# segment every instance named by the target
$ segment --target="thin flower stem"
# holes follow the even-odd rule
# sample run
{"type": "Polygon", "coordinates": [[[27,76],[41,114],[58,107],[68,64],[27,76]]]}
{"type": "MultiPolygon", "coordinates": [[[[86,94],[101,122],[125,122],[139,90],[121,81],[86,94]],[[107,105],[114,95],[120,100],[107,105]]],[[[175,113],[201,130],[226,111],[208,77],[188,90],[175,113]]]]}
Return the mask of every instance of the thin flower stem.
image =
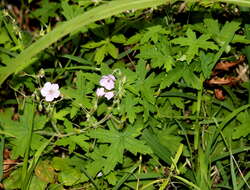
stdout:
{"type": "MultiPolygon", "coordinates": [[[[140,175],[141,171],[142,155],[140,155],[139,160],[138,174],[139,175],[140,175]]],[[[140,179],[138,176],[137,181],[136,190],[139,190],[140,180],[140,179]]]]}
{"type": "Polygon", "coordinates": [[[233,155],[232,154],[232,158],[235,163],[236,166],[240,174],[240,175],[248,188],[250,189],[250,186],[244,176],[238,164],[233,155]]]}
{"type": "Polygon", "coordinates": [[[57,127],[55,122],[52,120],[51,122],[54,129],[56,131],[59,136],[61,136],[62,135],[57,127]]]}
{"type": "Polygon", "coordinates": [[[164,179],[160,179],[158,180],[154,180],[154,181],[147,184],[143,186],[140,190],[146,189],[147,188],[152,185],[156,183],[160,183],[164,181],[164,179]]]}
{"type": "Polygon", "coordinates": [[[107,120],[112,116],[112,114],[108,114],[104,116],[105,117],[100,120],[100,121],[93,124],[93,127],[96,127],[103,123],[107,120]]]}
{"type": "Polygon", "coordinates": [[[24,97],[28,97],[26,95],[16,89],[10,85],[9,86],[10,88],[24,97]]]}

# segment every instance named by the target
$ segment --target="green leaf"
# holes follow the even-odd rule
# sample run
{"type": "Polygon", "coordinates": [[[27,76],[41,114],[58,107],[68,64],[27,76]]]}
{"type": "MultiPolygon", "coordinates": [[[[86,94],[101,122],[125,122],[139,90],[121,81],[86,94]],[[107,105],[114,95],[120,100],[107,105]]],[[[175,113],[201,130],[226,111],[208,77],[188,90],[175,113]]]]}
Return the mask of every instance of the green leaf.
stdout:
{"type": "Polygon", "coordinates": [[[82,47],[90,49],[92,49],[105,45],[107,43],[106,40],[103,40],[99,42],[92,42],[94,41],[89,42],[86,44],[82,46],[82,47]]]}
{"type": "Polygon", "coordinates": [[[142,137],[146,142],[149,147],[153,150],[153,153],[157,155],[157,156],[168,164],[170,165],[172,163],[171,158],[172,155],[171,154],[170,150],[161,144],[156,136],[152,132],[147,129],[145,130],[144,131],[142,137]]]}
{"type": "Polygon", "coordinates": [[[46,188],[49,190],[65,190],[65,187],[64,189],[63,184],[48,184],[50,185],[46,188]]]}
{"type": "Polygon", "coordinates": [[[88,151],[87,156],[93,159],[94,161],[88,164],[87,164],[86,168],[88,172],[91,176],[96,176],[98,172],[102,171],[101,170],[105,165],[105,158],[103,156],[105,155],[109,148],[107,144],[103,144],[98,147],[95,147],[94,151],[93,152],[89,152],[88,151]]]}
{"type": "Polygon", "coordinates": [[[18,168],[12,172],[11,173],[9,177],[5,179],[4,180],[3,182],[5,189],[11,190],[12,189],[20,189],[21,185],[21,179],[22,175],[21,168],[18,168]]]}
{"type": "Polygon", "coordinates": [[[160,25],[155,25],[157,26],[152,26],[147,28],[147,30],[143,35],[140,41],[141,44],[146,43],[148,43],[148,41],[154,41],[152,42],[156,43],[161,40],[163,34],[168,34],[171,32],[161,27],[163,26],[160,25]]]}
{"type": "Polygon", "coordinates": [[[42,190],[46,189],[46,187],[48,183],[39,179],[38,177],[34,175],[34,177],[33,175],[30,183],[30,185],[29,190],[33,190],[34,189],[38,190],[42,190]]]}
{"type": "Polygon", "coordinates": [[[76,149],[76,145],[79,145],[83,150],[87,151],[89,148],[89,144],[86,142],[84,141],[89,140],[87,139],[89,138],[84,135],[74,135],[76,136],[71,136],[62,138],[57,140],[55,143],[57,145],[66,146],[70,146],[68,147],[69,149],[69,153],[71,153],[76,149]]]}
{"type": "MultiPolygon", "coordinates": [[[[65,98],[68,98],[73,99],[72,106],[75,109],[71,109],[72,112],[72,110],[76,111],[71,116],[72,119],[77,113],[77,112],[80,107],[89,108],[91,108],[92,104],[91,104],[89,99],[87,96],[90,86],[93,86],[93,84],[90,80],[90,82],[87,82],[86,77],[84,73],[80,71],[80,72],[77,73],[76,88],[66,88],[68,89],[62,88],[61,91],[65,98]]],[[[64,120],[64,116],[63,118],[62,114],[67,114],[67,109],[63,111],[61,112],[63,113],[56,113],[56,117],[57,117],[64,120]]]]}
{"type": "Polygon", "coordinates": [[[142,97],[146,99],[149,103],[154,104],[155,104],[156,99],[154,95],[154,87],[153,89],[154,81],[154,73],[151,74],[151,75],[144,80],[141,84],[141,86],[138,85],[138,86],[141,91],[142,97]]]}
{"type": "MultiPolygon", "coordinates": [[[[14,59],[10,62],[12,63],[5,67],[0,67],[0,86],[8,76],[14,73],[17,73],[33,63],[35,62],[30,61],[26,60],[32,60],[32,56],[33,57],[52,44],[61,38],[70,33],[79,31],[82,27],[99,20],[104,19],[123,12],[127,10],[130,10],[134,8],[138,10],[153,7],[164,4],[171,1],[161,0],[117,0],[106,3],[101,6],[96,7],[70,20],[59,25],[53,30],[34,43],[22,52],[14,59]]],[[[221,0],[221,3],[225,1],[229,3],[239,4],[244,5],[250,7],[250,3],[246,0],[241,0],[237,1],[233,0],[221,0]]],[[[46,6],[44,8],[48,9],[46,6]]]]}
{"type": "Polygon", "coordinates": [[[143,107],[143,119],[144,117],[143,121],[145,122],[149,119],[150,115],[150,113],[154,113],[156,110],[155,105],[149,103],[146,99],[147,98],[144,98],[139,101],[139,102],[143,107]]]}
{"type": "Polygon", "coordinates": [[[100,47],[96,50],[96,53],[94,59],[97,63],[97,64],[101,64],[104,58],[107,54],[107,47],[108,46],[104,45],[100,47]]]}
{"type": "Polygon", "coordinates": [[[246,44],[250,44],[250,40],[245,38],[247,37],[246,36],[240,35],[238,35],[236,34],[233,39],[231,43],[239,43],[246,44]]]}
{"type": "Polygon", "coordinates": [[[160,85],[160,88],[163,89],[167,87],[170,87],[173,83],[178,81],[183,75],[183,73],[185,69],[183,68],[183,64],[179,64],[181,63],[177,64],[176,63],[176,67],[172,69],[172,70],[167,73],[165,77],[164,76],[160,85]]]}
{"type": "Polygon", "coordinates": [[[68,167],[69,167],[70,163],[70,159],[66,157],[67,158],[55,157],[57,156],[53,157],[52,164],[53,168],[58,171],[59,170],[63,170],[68,167]]]}
{"type": "Polygon", "coordinates": [[[38,130],[43,129],[45,125],[49,120],[49,118],[47,116],[43,115],[36,114],[34,118],[34,130],[38,130]]]}
{"type": "Polygon", "coordinates": [[[236,31],[240,28],[240,22],[234,21],[230,22],[226,22],[221,28],[221,26],[218,22],[218,20],[213,20],[215,19],[207,18],[209,19],[204,19],[204,25],[197,29],[204,34],[210,35],[212,39],[213,39],[222,47],[226,44],[224,43],[228,43],[224,51],[227,53],[231,50],[229,43],[230,42],[236,43],[241,41],[246,43],[247,41],[248,40],[244,39],[244,36],[239,35],[235,35],[232,39],[232,34],[234,35],[236,31]],[[228,42],[228,39],[230,39],[230,41],[228,42]]]}
{"type": "MultiPolygon", "coordinates": [[[[170,100],[171,105],[175,105],[177,108],[184,109],[184,103],[182,98],[178,97],[168,97],[169,102],[170,100]]],[[[175,92],[177,93],[179,92],[173,89],[172,91],[171,89],[171,92],[175,92]]]]}
{"type": "Polygon", "coordinates": [[[84,182],[88,180],[87,176],[81,171],[81,169],[83,162],[79,159],[75,159],[75,157],[69,158],[54,157],[52,163],[52,164],[55,169],[59,171],[58,174],[58,179],[60,183],[62,183],[67,186],[70,186],[84,182]]]}
{"type": "Polygon", "coordinates": [[[71,109],[69,108],[64,108],[66,109],[62,109],[58,111],[55,111],[53,115],[53,118],[59,120],[65,120],[66,119],[65,116],[69,114],[71,109]]]}
{"type": "Polygon", "coordinates": [[[119,43],[124,44],[126,41],[126,37],[122,34],[118,34],[114,36],[112,36],[111,41],[115,43],[119,43]]]}
{"type": "Polygon", "coordinates": [[[123,45],[130,45],[138,43],[142,37],[142,34],[136,33],[138,34],[136,34],[129,38],[125,44],[123,45]]]}
{"type": "Polygon", "coordinates": [[[68,2],[64,1],[61,4],[62,9],[63,9],[62,13],[67,20],[73,19],[75,17],[79,15],[83,12],[83,9],[76,5],[69,5],[68,2]]]}
{"type": "MultiPolygon", "coordinates": [[[[26,147],[25,142],[27,141],[26,136],[27,138],[27,129],[24,128],[21,123],[17,122],[16,121],[15,125],[10,126],[8,125],[4,125],[4,132],[13,136],[14,138],[10,140],[13,147],[12,152],[11,151],[13,160],[19,156],[24,156],[25,149],[26,147]]],[[[31,147],[34,151],[36,149],[41,145],[44,138],[41,136],[36,134],[36,136],[32,137],[31,147]]],[[[1,115],[0,117],[1,119],[1,115]]]]}
{"type": "Polygon", "coordinates": [[[206,79],[210,78],[211,73],[214,65],[213,64],[214,58],[214,54],[210,53],[205,54],[202,50],[200,54],[201,66],[202,72],[204,76],[206,79]]]}
{"type": "Polygon", "coordinates": [[[203,33],[205,33],[207,31],[208,34],[212,35],[212,37],[216,37],[220,32],[220,26],[218,22],[219,21],[214,19],[208,18],[206,19],[204,19],[204,23],[206,26],[206,28],[202,27],[203,33]]]}
{"type": "Polygon", "coordinates": [[[41,181],[49,183],[54,183],[56,174],[53,167],[52,166],[48,160],[43,161],[39,162],[35,169],[35,173],[36,175],[41,181]]]}
{"type": "Polygon", "coordinates": [[[231,21],[233,22],[226,22],[224,26],[222,28],[220,32],[221,33],[216,33],[215,38],[216,40],[221,46],[224,45],[224,44],[232,33],[234,34],[239,28],[240,23],[235,21],[231,21]]]}
{"type": "Polygon", "coordinates": [[[140,123],[138,123],[133,126],[129,126],[124,132],[120,132],[115,129],[111,128],[110,130],[100,129],[100,128],[94,131],[90,131],[89,136],[93,138],[97,138],[99,143],[110,143],[110,145],[107,151],[105,156],[107,157],[105,161],[103,172],[106,174],[113,170],[115,166],[119,163],[122,163],[123,159],[123,153],[126,149],[134,154],[140,153],[144,154],[151,153],[151,152],[150,148],[145,145],[144,142],[135,138],[136,137],[141,134],[140,133],[141,127],[142,127],[140,123]]]}
{"type": "Polygon", "coordinates": [[[138,78],[136,82],[136,88],[141,92],[142,98],[147,100],[149,103],[154,104],[156,99],[154,95],[154,90],[153,86],[157,85],[161,82],[156,79],[155,80],[155,75],[154,73],[150,74],[146,79],[147,70],[146,69],[146,62],[142,60],[139,60],[138,65],[137,63],[136,70],[137,78],[138,78]]]}
{"type": "Polygon", "coordinates": [[[189,67],[186,67],[182,70],[184,70],[183,74],[183,78],[189,87],[196,89],[201,89],[202,85],[202,83],[201,83],[199,78],[194,74],[195,73],[191,71],[189,67]]]}
{"type": "Polygon", "coordinates": [[[118,57],[119,51],[118,53],[118,48],[117,48],[111,43],[107,43],[106,45],[107,51],[112,57],[116,59],[118,57]]]}
{"type": "Polygon", "coordinates": [[[237,119],[241,122],[241,125],[236,126],[234,131],[233,134],[233,139],[238,139],[242,137],[245,137],[250,134],[250,129],[249,125],[250,121],[250,114],[246,111],[241,113],[240,113],[238,117],[237,115],[237,119]]]}
{"type": "Polygon", "coordinates": [[[4,44],[9,41],[11,41],[11,40],[7,32],[4,28],[1,28],[0,35],[0,44],[4,44]]]}
{"type": "Polygon", "coordinates": [[[182,139],[178,134],[178,126],[172,125],[174,126],[169,127],[165,127],[165,128],[161,130],[157,130],[156,134],[158,138],[160,144],[164,145],[167,149],[171,151],[172,154],[175,154],[178,149],[178,148],[181,143],[182,139]]]}
{"type": "Polygon", "coordinates": [[[170,43],[169,42],[168,43],[166,38],[159,38],[162,40],[154,45],[148,44],[143,45],[145,46],[140,47],[140,52],[136,57],[141,59],[145,59],[145,60],[149,59],[151,60],[151,64],[153,68],[157,68],[157,67],[161,68],[162,66],[167,70],[165,71],[170,71],[173,65],[174,65],[174,61],[171,55],[170,47],[170,43]]]}
{"type": "Polygon", "coordinates": [[[128,93],[127,94],[125,98],[123,98],[120,109],[121,109],[121,113],[124,115],[126,115],[129,120],[130,123],[133,123],[135,121],[136,115],[139,111],[140,113],[140,108],[137,106],[136,106],[138,103],[139,99],[134,97],[132,94],[128,93]]]}
{"type": "Polygon", "coordinates": [[[47,24],[50,17],[55,17],[57,16],[56,11],[60,6],[59,3],[51,2],[48,1],[50,0],[42,0],[40,3],[40,7],[42,8],[39,8],[31,12],[33,13],[31,13],[32,17],[30,18],[35,18],[35,17],[39,19],[44,25],[47,24]]]}
{"type": "Polygon", "coordinates": [[[195,32],[193,32],[189,27],[185,35],[188,37],[180,37],[176,38],[171,41],[172,43],[181,45],[182,46],[188,46],[188,48],[186,52],[187,62],[189,63],[193,60],[194,56],[199,54],[199,49],[203,49],[205,50],[209,49],[213,50],[217,50],[219,48],[212,42],[208,41],[210,38],[210,36],[205,34],[201,35],[197,40],[195,32]]]}
{"type": "Polygon", "coordinates": [[[62,57],[67,58],[71,60],[76,61],[78,63],[84,64],[87,65],[93,65],[93,62],[91,62],[83,58],[76,56],[71,55],[69,54],[65,54],[67,55],[63,55],[62,57]]]}
{"type": "MultiPolygon", "coordinates": [[[[137,10],[146,8],[153,7],[167,3],[165,0],[126,0],[127,1],[121,0],[117,0],[106,3],[101,6],[96,7],[72,19],[57,26],[54,30],[50,32],[23,51],[20,55],[15,58],[15,60],[12,60],[12,64],[10,64],[6,67],[0,67],[0,86],[6,78],[10,75],[18,72],[22,70],[29,65],[31,65],[33,62],[26,60],[32,60],[31,58],[36,55],[44,49],[66,35],[73,32],[79,31],[82,27],[99,20],[104,19],[131,9],[136,8],[137,10]]],[[[47,10],[47,6],[43,7],[47,10]]]]}
{"type": "Polygon", "coordinates": [[[88,180],[88,179],[79,169],[75,168],[74,168],[68,167],[70,168],[66,168],[60,172],[58,176],[59,182],[64,184],[66,186],[70,186],[84,182],[88,180]]]}
{"type": "MultiPolygon", "coordinates": [[[[10,111],[12,110],[7,110],[4,112],[0,112],[0,125],[1,125],[4,132],[5,133],[9,134],[15,138],[10,139],[11,143],[13,147],[12,154],[12,158],[15,159],[19,156],[24,156],[27,147],[28,139],[27,137],[29,136],[31,126],[33,122],[33,115],[34,113],[31,107],[30,103],[26,103],[24,114],[20,116],[20,121],[14,121],[12,120],[12,116],[13,112],[10,111]]],[[[39,139],[36,139],[32,138],[31,144],[33,143],[37,144],[34,142],[39,139]]],[[[41,135],[37,135],[37,137],[39,136],[41,135]]]]}

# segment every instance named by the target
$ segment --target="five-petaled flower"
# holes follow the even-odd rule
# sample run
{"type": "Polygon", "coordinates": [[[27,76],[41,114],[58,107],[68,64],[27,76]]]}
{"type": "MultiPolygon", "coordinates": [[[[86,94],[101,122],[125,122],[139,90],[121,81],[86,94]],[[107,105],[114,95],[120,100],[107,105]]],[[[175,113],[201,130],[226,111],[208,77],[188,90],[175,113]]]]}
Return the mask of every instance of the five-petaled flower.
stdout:
{"type": "Polygon", "coordinates": [[[49,82],[47,82],[43,85],[45,86],[41,89],[41,93],[44,98],[45,96],[45,100],[49,102],[54,100],[54,98],[58,98],[60,95],[59,86],[58,84],[54,84],[49,82]]]}
{"type": "Polygon", "coordinates": [[[100,97],[105,95],[105,91],[104,88],[98,88],[96,91],[96,95],[100,97]]]}
{"type": "Polygon", "coordinates": [[[100,83],[100,85],[104,87],[108,90],[112,90],[115,86],[115,80],[116,80],[114,76],[111,74],[107,75],[102,76],[102,77],[99,83],[100,83]]]}
{"type": "Polygon", "coordinates": [[[112,91],[108,92],[107,91],[104,95],[105,99],[106,97],[108,101],[109,100],[114,97],[114,92],[112,91]]]}

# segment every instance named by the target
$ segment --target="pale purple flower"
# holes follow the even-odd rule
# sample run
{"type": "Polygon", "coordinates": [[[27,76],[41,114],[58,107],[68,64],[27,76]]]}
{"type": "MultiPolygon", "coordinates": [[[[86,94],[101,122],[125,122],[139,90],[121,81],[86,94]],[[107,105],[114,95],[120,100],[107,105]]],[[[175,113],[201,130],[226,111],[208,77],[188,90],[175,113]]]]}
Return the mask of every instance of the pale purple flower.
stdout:
{"type": "Polygon", "coordinates": [[[112,91],[110,91],[106,92],[104,88],[98,88],[96,91],[96,95],[100,97],[104,96],[105,98],[109,100],[114,96],[114,92],[112,91]]]}
{"type": "Polygon", "coordinates": [[[47,82],[43,85],[45,86],[41,89],[41,93],[44,98],[45,96],[45,100],[49,102],[54,100],[54,98],[58,98],[60,96],[59,85],[57,84],[53,84],[49,82],[47,82]]]}
{"type": "Polygon", "coordinates": [[[108,90],[112,90],[115,86],[115,80],[116,80],[114,76],[111,74],[107,75],[102,76],[101,81],[100,79],[100,84],[101,86],[106,88],[108,90]]]}
{"type": "Polygon", "coordinates": [[[105,94],[104,88],[98,88],[96,91],[96,95],[99,96],[104,96],[105,94]]]}
{"type": "Polygon", "coordinates": [[[112,91],[108,92],[106,92],[104,96],[106,96],[104,97],[108,99],[106,100],[109,100],[114,97],[114,92],[112,91]]]}

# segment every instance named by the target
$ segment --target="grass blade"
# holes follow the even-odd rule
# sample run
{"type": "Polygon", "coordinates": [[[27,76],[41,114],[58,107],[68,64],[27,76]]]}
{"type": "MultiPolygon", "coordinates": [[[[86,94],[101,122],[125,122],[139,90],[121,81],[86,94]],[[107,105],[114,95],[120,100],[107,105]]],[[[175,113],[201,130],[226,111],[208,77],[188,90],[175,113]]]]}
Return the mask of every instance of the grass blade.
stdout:
{"type": "Polygon", "coordinates": [[[249,181],[250,177],[250,171],[245,175],[244,179],[245,178],[245,181],[243,179],[241,181],[238,186],[238,189],[242,189],[245,184],[246,186],[246,182],[244,182],[247,181],[249,181]]]}
{"type": "MultiPolygon", "coordinates": [[[[216,144],[215,141],[216,143],[216,140],[220,133],[226,125],[229,122],[241,112],[244,110],[249,108],[250,106],[250,104],[248,104],[243,106],[242,106],[239,108],[235,110],[227,116],[224,120],[219,126],[215,132],[213,136],[213,137],[208,144],[208,146],[207,147],[211,150],[213,144],[216,144]]],[[[211,152],[208,154],[209,155],[211,152]]]]}
{"type": "Polygon", "coordinates": [[[32,172],[33,172],[38,162],[40,157],[42,154],[42,153],[46,147],[47,147],[54,137],[53,135],[50,139],[43,143],[40,147],[36,152],[31,161],[29,167],[27,171],[26,178],[25,180],[27,181],[26,188],[26,189],[30,189],[28,187],[32,176],[32,172]]]}
{"type": "Polygon", "coordinates": [[[237,185],[236,175],[235,172],[233,160],[233,156],[234,155],[230,154],[230,168],[232,180],[233,188],[233,190],[238,190],[237,185]]]}
{"type": "Polygon", "coordinates": [[[180,173],[178,169],[178,162],[182,153],[183,153],[183,149],[184,145],[182,144],[181,143],[175,155],[174,159],[172,159],[172,163],[170,169],[170,173],[167,178],[168,179],[164,180],[163,184],[161,185],[159,190],[163,190],[166,189],[172,177],[174,172],[176,172],[178,174],[180,173]]]}
{"type": "Polygon", "coordinates": [[[122,177],[118,182],[113,189],[113,190],[117,190],[120,189],[121,185],[129,178],[138,167],[140,163],[141,162],[137,163],[131,168],[129,172],[122,177]]]}
{"type": "Polygon", "coordinates": [[[181,181],[191,187],[196,190],[202,190],[200,188],[191,182],[186,179],[179,176],[172,176],[175,178],[181,181]]]}
{"type": "Polygon", "coordinates": [[[171,152],[164,146],[160,143],[155,135],[147,129],[144,131],[142,136],[144,140],[145,140],[147,144],[153,151],[157,156],[168,164],[170,165],[172,162],[170,158],[171,158],[171,152]]]}
{"type": "Polygon", "coordinates": [[[27,101],[25,105],[24,120],[24,124],[27,129],[28,127],[28,132],[27,136],[26,147],[22,170],[22,185],[21,189],[24,190],[28,188],[26,187],[28,183],[27,176],[28,161],[29,159],[30,147],[32,136],[33,127],[34,111],[34,103],[28,102],[27,101]]]}
{"type": "MultiPolygon", "coordinates": [[[[225,158],[229,156],[230,155],[230,152],[223,152],[220,154],[212,156],[211,161],[212,162],[220,160],[225,158]]],[[[250,147],[240,147],[242,148],[238,148],[231,150],[233,152],[231,152],[233,155],[236,154],[244,152],[250,151],[250,147]]]]}

